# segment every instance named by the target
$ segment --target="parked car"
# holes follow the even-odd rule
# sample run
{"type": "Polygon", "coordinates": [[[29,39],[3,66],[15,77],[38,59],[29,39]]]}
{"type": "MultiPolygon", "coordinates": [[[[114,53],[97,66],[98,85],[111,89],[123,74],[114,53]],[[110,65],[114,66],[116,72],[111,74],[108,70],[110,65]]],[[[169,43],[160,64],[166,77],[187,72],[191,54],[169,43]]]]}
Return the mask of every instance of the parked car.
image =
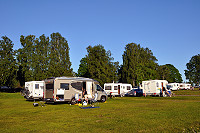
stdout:
{"type": "Polygon", "coordinates": [[[1,86],[0,88],[0,92],[15,92],[15,89],[7,86],[1,86]]]}
{"type": "Polygon", "coordinates": [[[132,90],[125,94],[125,96],[135,96],[140,97],[138,96],[143,96],[143,89],[132,89],[132,90]]]}

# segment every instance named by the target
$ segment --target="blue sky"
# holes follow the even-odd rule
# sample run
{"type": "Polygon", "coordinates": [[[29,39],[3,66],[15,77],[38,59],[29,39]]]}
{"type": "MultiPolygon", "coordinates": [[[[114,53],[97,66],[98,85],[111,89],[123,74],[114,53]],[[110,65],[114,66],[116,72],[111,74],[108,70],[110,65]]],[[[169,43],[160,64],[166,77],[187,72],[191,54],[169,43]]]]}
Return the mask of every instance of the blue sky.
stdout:
{"type": "Polygon", "coordinates": [[[184,71],[186,68],[186,63],[188,63],[192,56],[200,54],[200,0],[56,0],[36,0],[32,1],[22,0],[0,0],[0,36],[7,36],[14,42],[14,49],[17,49],[21,47],[20,40],[20,35],[26,36],[32,34],[38,37],[44,34],[47,36],[54,32],[59,32],[67,39],[70,49],[70,58],[73,70],[77,72],[81,59],[87,54],[86,47],[100,44],[104,46],[106,50],[110,50],[114,59],[122,64],[122,55],[125,49],[125,45],[132,42],[139,44],[143,47],[149,47],[158,60],[158,65],[170,64],[174,65],[180,72],[182,74],[183,80],[185,80],[184,71]]]}

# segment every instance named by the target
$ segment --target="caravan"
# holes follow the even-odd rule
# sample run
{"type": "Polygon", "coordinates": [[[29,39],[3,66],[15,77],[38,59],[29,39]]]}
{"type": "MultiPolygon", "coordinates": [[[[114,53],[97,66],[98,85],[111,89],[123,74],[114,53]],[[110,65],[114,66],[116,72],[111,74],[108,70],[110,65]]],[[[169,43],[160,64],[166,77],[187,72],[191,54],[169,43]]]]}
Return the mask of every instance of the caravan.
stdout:
{"type": "Polygon", "coordinates": [[[179,90],[179,83],[168,83],[167,88],[173,91],[175,91],[179,90]]]}
{"type": "Polygon", "coordinates": [[[147,81],[142,81],[142,84],[140,85],[140,89],[144,89],[143,90],[144,95],[159,96],[166,96],[166,92],[167,94],[172,92],[168,92],[167,87],[168,81],[164,80],[149,80],[147,81]]]}
{"type": "Polygon", "coordinates": [[[35,100],[37,99],[42,100],[43,98],[44,81],[28,81],[30,82],[25,82],[25,92],[24,97],[28,100],[35,100]]]}
{"type": "Polygon", "coordinates": [[[180,83],[180,89],[183,90],[189,90],[191,88],[191,84],[184,83],[180,83]]]}
{"type": "Polygon", "coordinates": [[[104,86],[104,90],[106,91],[107,95],[116,96],[124,96],[128,91],[132,90],[132,85],[131,84],[121,83],[105,83],[104,86]]]}
{"type": "Polygon", "coordinates": [[[104,102],[107,100],[107,96],[106,94],[99,84],[99,82],[95,80],[89,78],[77,77],[57,77],[55,78],[50,78],[45,80],[44,95],[44,100],[47,102],[54,102],[52,103],[59,102],[71,102],[71,104],[75,104],[77,101],[87,99],[90,101],[95,99],[96,101],[98,100],[104,102]]]}

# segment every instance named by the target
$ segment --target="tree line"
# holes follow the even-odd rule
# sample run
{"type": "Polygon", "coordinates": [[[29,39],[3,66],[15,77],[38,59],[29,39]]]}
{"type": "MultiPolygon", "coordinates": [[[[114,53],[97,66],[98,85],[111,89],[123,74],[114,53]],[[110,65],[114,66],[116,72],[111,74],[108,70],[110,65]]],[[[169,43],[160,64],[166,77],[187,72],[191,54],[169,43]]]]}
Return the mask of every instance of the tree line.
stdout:
{"type": "MultiPolygon", "coordinates": [[[[86,49],[88,54],[80,60],[79,68],[76,74],[71,67],[69,52],[70,49],[67,40],[59,33],[52,33],[49,37],[42,34],[38,39],[33,35],[25,36],[21,35],[20,40],[22,48],[20,48],[17,50],[13,50],[14,43],[6,36],[1,37],[0,44],[0,56],[1,60],[0,75],[1,77],[0,82],[0,86],[11,86],[9,87],[23,86],[26,81],[34,81],[43,80],[50,77],[71,76],[78,76],[92,78],[100,82],[101,86],[102,85],[107,82],[115,82],[130,83],[135,86],[138,85],[144,80],[155,79],[165,79],[171,82],[182,82],[182,77],[178,70],[171,64],[162,65],[158,65],[157,60],[152,51],[148,48],[144,48],[139,45],[141,44],[131,43],[126,45],[124,52],[122,56],[123,60],[123,64],[119,65],[119,62],[114,62],[114,58],[113,58],[110,50],[106,51],[103,45],[88,46],[86,49]]],[[[189,80],[192,82],[194,80],[189,80]]]]}

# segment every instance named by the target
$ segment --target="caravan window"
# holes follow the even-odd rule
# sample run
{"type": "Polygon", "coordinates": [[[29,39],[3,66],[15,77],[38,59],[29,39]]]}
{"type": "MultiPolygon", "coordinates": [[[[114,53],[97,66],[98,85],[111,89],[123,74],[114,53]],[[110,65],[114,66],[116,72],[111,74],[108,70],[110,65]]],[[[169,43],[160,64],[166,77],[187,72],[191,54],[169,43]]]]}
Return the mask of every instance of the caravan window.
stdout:
{"type": "Polygon", "coordinates": [[[105,90],[111,90],[111,86],[105,86],[105,90]]]}
{"type": "Polygon", "coordinates": [[[35,84],[35,89],[39,89],[39,84],[35,84]]]}
{"type": "Polygon", "coordinates": [[[131,87],[129,86],[127,86],[127,90],[130,90],[131,87]]]}
{"type": "Polygon", "coordinates": [[[118,90],[118,87],[116,86],[114,86],[114,90],[118,90]]]}
{"type": "Polygon", "coordinates": [[[69,83],[60,83],[60,88],[64,88],[65,90],[69,90],[69,83]]]}
{"type": "Polygon", "coordinates": [[[157,81],[156,85],[157,83],[157,87],[159,87],[159,83],[157,81]]]}
{"type": "Polygon", "coordinates": [[[71,86],[76,89],[78,90],[82,90],[83,84],[82,86],[82,82],[73,82],[75,83],[71,83],[71,86]]]}

